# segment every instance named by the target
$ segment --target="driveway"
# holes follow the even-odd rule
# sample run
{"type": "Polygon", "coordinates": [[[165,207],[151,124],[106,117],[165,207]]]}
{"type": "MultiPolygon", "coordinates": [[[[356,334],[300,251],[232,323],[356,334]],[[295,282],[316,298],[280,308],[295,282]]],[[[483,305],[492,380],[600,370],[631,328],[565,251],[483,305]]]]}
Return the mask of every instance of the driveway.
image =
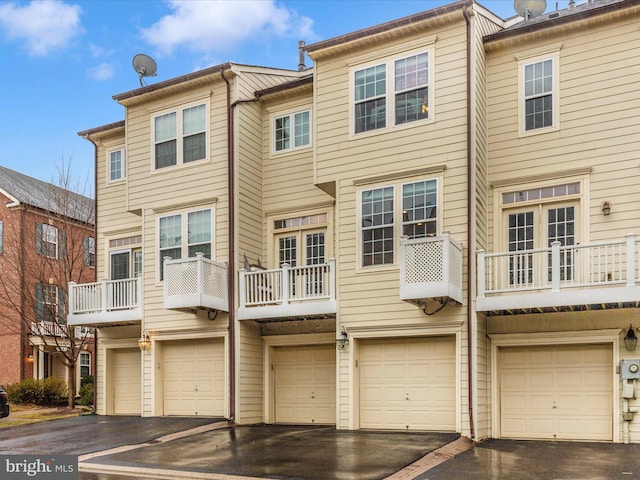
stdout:
{"type": "MultiPolygon", "coordinates": [[[[188,476],[199,479],[236,477],[319,480],[335,479],[376,480],[390,476],[434,451],[443,448],[459,437],[453,433],[434,433],[339,431],[331,426],[295,426],[269,425],[237,426],[220,419],[156,417],[151,418],[98,416],[92,415],[4,429],[0,438],[0,452],[7,454],[57,453],[79,455],[81,479],[123,478],[122,473],[150,479],[156,474],[171,478],[188,476]]],[[[406,475],[397,478],[414,478],[406,475]]]]}

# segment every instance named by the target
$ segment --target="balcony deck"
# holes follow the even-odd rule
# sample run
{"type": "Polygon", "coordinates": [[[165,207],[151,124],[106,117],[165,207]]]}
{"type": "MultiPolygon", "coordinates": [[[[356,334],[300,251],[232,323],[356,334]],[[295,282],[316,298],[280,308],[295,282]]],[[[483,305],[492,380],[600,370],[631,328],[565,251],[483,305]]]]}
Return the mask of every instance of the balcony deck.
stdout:
{"type": "Polygon", "coordinates": [[[238,319],[243,320],[278,319],[287,318],[292,319],[325,316],[334,317],[337,311],[336,292],[336,277],[335,259],[325,264],[291,267],[285,264],[280,269],[250,271],[240,270],[239,275],[239,300],[238,319]]]}
{"type": "Polygon", "coordinates": [[[141,304],[142,300],[142,282],[140,277],[128,279],[118,280],[103,280],[99,282],[84,284],[69,283],[69,314],[67,320],[68,325],[96,327],[139,324],[142,318],[141,304]]]}
{"type": "Polygon", "coordinates": [[[628,234],[625,239],[579,245],[561,246],[559,242],[554,242],[551,247],[513,252],[487,253],[478,252],[478,295],[476,301],[476,310],[489,312],[542,311],[549,309],[591,309],[595,306],[621,305],[640,301],[640,271],[638,250],[639,244],[635,234],[628,234]]]}
{"type": "Polygon", "coordinates": [[[435,237],[409,239],[401,238],[400,255],[401,259],[400,268],[400,299],[418,305],[423,305],[427,299],[449,298],[459,303],[463,302],[462,275],[462,247],[447,234],[435,237]]]}
{"type": "Polygon", "coordinates": [[[229,312],[228,291],[228,268],[226,263],[216,262],[208,259],[201,253],[197,253],[196,257],[183,259],[165,259],[164,264],[165,273],[164,282],[164,307],[168,309],[191,310],[208,309],[229,312]]]}

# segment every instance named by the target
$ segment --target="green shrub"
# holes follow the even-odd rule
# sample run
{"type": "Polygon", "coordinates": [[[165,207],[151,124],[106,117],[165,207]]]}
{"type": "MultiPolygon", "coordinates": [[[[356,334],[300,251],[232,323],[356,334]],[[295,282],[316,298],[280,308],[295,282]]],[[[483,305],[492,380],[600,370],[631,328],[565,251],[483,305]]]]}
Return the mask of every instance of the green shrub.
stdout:
{"type": "Polygon", "coordinates": [[[81,383],[81,387],[79,393],[80,397],[77,401],[78,405],[89,406],[93,405],[94,397],[94,377],[90,375],[83,378],[81,383]]]}
{"type": "Polygon", "coordinates": [[[46,406],[52,406],[65,405],[68,399],[67,394],[68,391],[66,383],[62,378],[50,377],[43,380],[30,378],[7,386],[6,389],[8,396],[10,402],[18,404],[30,404],[46,406]]]}

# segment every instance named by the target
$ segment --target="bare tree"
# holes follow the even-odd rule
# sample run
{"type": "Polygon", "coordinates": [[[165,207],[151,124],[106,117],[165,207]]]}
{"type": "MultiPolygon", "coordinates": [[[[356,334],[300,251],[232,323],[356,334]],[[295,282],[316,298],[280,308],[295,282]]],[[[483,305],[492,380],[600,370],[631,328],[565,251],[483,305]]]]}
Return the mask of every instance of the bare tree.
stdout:
{"type": "Polygon", "coordinates": [[[16,204],[11,213],[21,226],[18,232],[5,227],[3,255],[0,261],[0,308],[6,313],[0,316],[0,323],[4,329],[29,338],[32,345],[38,345],[41,351],[46,351],[68,369],[68,407],[75,408],[76,372],[80,354],[94,339],[93,329],[73,327],[67,324],[68,307],[67,290],[69,282],[84,283],[95,281],[95,219],[94,202],[91,197],[89,176],[82,184],[73,180],[70,165],[65,166],[64,162],[58,168],[58,180],[50,184],[34,182],[32,191],[28,192],[29,201],[16,204]]]}

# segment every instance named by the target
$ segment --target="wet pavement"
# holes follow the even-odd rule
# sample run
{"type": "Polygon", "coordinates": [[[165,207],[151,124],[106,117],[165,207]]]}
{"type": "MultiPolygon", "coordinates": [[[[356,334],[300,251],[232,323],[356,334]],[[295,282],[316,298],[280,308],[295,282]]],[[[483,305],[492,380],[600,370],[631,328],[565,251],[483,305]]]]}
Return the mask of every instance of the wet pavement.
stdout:
{"type": "Polygon", "coordinates": [[[416,477],[417,480],[542,480],[640,480],[640,444],[621,444],[580,442],[485,440],[472,448],[416,477]]]}

